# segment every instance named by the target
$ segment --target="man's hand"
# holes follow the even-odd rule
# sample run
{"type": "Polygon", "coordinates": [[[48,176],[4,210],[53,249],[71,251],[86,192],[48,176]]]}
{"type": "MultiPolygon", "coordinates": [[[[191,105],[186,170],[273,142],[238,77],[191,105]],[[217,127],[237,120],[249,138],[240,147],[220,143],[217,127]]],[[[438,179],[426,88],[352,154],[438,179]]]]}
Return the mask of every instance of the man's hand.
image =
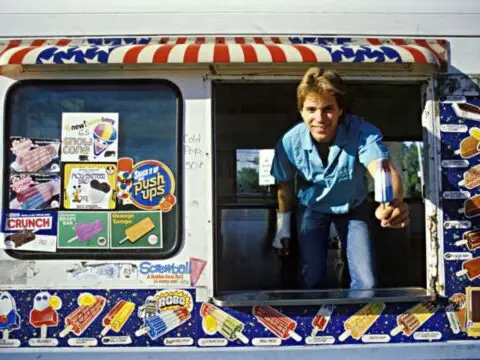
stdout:
{"type": "Polygon", "coordinates": [[[381,205],[375,210],[375,215],[381,222],[381,227],[402,228],[407,226],[409,222],[409,212],[407,204],[401,200],[395,199],[387,205],[381,205]]]}
{"type": "Polygon", "coordinates": [[[272,242],[272,246],[277,249],[277,253],[282,256],[285,256],[289,254],[290,229],[290,222],[291,212],[277,212],[277,227],[276,234],[272,242]]]}

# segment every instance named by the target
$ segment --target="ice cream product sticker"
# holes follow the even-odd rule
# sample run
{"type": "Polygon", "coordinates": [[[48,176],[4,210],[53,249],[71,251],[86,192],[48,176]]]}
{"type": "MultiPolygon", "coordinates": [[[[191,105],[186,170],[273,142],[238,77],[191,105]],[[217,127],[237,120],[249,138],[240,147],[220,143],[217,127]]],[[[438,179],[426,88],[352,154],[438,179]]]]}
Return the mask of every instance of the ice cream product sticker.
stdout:
{"type": "Polygon", "coordinates": [[[176,203],[176,198],[174,194],[175,190],[175,180],[172,171],[162,162],[154,160],[146,160],[138,163],[133,166],[132,173],[132,183],[130,193],[130,199],[136,207],[145,210],[160,210],[163,212],[169,212],[176,203]]]}
{"type": "Polygon", "coordinates": [[[58,229],[58,248],[77,248],[100,249],[108,249],[110,243],[109,220],[109,214],[101,212],[63,212],[59,214],[58,229]]]}
{"type": "Polygon", "coordinates": [[[57,221],[57,213],[52,211],[35,212],[29,211],[23,211],[21,212],[9,212],[4,215],[2,226],[2,233],[0,233],[0,248],[16,250],[55,252],[56,250],[57,229],[56,225],[57,221]]]}
{"type": "Polygon", "coordinates": [[[64,207],[67,209],[114,209],[116,204],[115,180],[116,178],[116,164],[77,164],[66,164],[64,168],[64,207]]]}
{"type": "Polygon", "coordinates": [[[118,128],[119,118],[118,113],[62,113],[62,145],[61,156],[62,162],[116,162],[118,157],[118,128]]]}
{"type": "Polygon", "coordinates": [[[9,183],[9,210],[34,210],[57,209],[60,207],[60,191],[61,185],[60,176],[53,174],[18,174],[10,176],[9,183]]]}
{"type": "Polygon", "coordinates": [[[85,330],[89,327],[102,312],[106,303],[105,297],[88,293],[81,293],[77,299],[78,307],[67,316],[64,321],[65,325],[64,329],[58,334],[62,338],[68,335],[81,336],[85,330]]]}
{"type": "Polygon", "coordinates": [[[33,138],[11,137],[8,157],[11,171],[19,173],[25,172],[24,173],[47,172],[56,173],[60,172],[59,157],[60,143],[59,139],[43,139],[33,138]]]}
{"type": "Polygon", "coordinates": [[[8,292],[0,292],[0,332],[2,332],[2,339],[0,342],[0,347],[4,346],[8,346],[17,347],[21,345],[19,340],[10,338],[10,333],[11,333],[21,328],[21,319],[18,313],[16,302],[12,295],[8,292]]]}
{"type": "Polygon", "coordinates": [[[162,220],[162,213],[158,211],[149,212],[143,211],[141,212],[116,212],[111,214],[111,226],[112,238],[111,249],[140,248],[150,248],[163,249],[162,220]]]}
{"type": "Polygon", "coordinates": [[[62,301],[58,296],[52,295],[46,291],[38,293],[34,296],[32,308],[29,315],[29,321],[32,326],[40,330],[39,335],[36,339],[30,339],[30,346],[38,346],[42,344],[45,346],[57,346],[52,344],[52,342],[58,343],[57,339],[48,339],[48,329],[52,327],[57,327],[59,323],[59,315],[57,311],[62,307],[62,301]]]}

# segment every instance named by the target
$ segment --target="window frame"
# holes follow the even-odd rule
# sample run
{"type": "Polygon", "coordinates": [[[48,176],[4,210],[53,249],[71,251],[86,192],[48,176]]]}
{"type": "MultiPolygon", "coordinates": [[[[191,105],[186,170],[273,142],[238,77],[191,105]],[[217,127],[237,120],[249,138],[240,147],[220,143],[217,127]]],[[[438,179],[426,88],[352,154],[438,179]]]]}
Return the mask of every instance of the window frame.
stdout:
{"type": "MultiPolygon", "coordinates": [[[[172,247],[166,251],[155,249],[102,250],[104,249],[62,249],[55,252],[43,252],[12,250],[8,249],[4,252],[11,257],[18,260],[83,260],[96,261],[119,260],[159,260],[172,258],[181,250],[183,242],[184,215],[183,202],[183,163],[183,150],[182,141],[184,130],[183,120],[184,116],[184,98],[180,89],[173,81],[165,79],[133,78],[111,78],[107,77],[91,78],[84,78],[62,77],[54,79],[53,78],[36,78],[20,79],[9,86],[5,93],[3,119],[3,139],[7,145],[10,131],[10,120],[13,109],[12,101],[9,101],[14,91],[23,86],[43,84],[48,85],[58,84],[65,85],[74,85],[81,84],[86,86],[99,84],[127,84],[131,86],[138,84],[147,84],[163,85],[171,89],[176,97],[176,163],[177,167],[175,192],[177,197],[176,212],[175,238],[172,247]]],[[[3,186],[1,190],[3,199],[2,205],[5,209],[8,201],[5,184],[9,184],[8,152],[4,143],[3,150],[3,161],[5,165],[2,175],[3,186]]],[[[106,212],[116,212],[111,210],[106,212]]]]}

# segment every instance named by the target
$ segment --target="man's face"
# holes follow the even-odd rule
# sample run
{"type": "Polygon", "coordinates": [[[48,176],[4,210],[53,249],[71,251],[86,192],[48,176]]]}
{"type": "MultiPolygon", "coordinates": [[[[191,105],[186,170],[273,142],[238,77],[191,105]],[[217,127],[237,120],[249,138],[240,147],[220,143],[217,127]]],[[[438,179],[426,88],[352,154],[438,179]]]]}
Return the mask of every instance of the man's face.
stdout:
{"type": "Polygon", "coordinates": [[[328,94],[320,94],[312,92],[307,95],[303,104],[303,107],[300,113],[314,140],[324,143],[331,143],[335,136],[339,119],[343,112],[343,109],[339,108],[335,96],[328,94]]]}

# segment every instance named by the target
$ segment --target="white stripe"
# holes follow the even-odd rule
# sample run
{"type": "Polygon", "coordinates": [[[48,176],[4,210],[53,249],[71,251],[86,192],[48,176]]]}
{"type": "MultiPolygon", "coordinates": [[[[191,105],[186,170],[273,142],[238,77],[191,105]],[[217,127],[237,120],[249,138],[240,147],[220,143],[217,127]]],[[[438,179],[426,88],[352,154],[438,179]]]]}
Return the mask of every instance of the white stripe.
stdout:
{"type": "Polygon", "coordinates": [[[153,63],[153,58],[157,50],[166,45],[158,44],[153,44],[155,45],[150,45],[146,46],[143,50],[141,50],[138,56],[138,63],[153,63]]]}
{"type": "Polygon", "coordinates": [[[114,49],[109,55],[108,59],[108,63],[115,64],[119,64],[123,63],[124,59],[125,56],[128,51],[134,47],[133,45],[124,45],[126,46],[121,46],[114,49]]]}
{"type": "Polygon", "coordinates": [[[0,56],[0,65],[7,65],[11,57],[17,52],[23,49],[31,47],[29,46],[17,46],[19,47],[15,47],[8,50],[0,56]]]}
{"type": "Polygon", "coordinates": [[[266,46],[262,44],[251,44],[256,53],[257,57],[259,63],[272,63],[272,58],[270,53],[266,46]]]}
{"type": "Polygon", "coordinates": [[[317,59],[317,62],[322,63],[330,63],[332,62],[332,58],[330,54],[324,47],[319,45],[315,45],[305,44],[306,45],[301,45],[308,48],[313,51],[317,59]]]}
{"type": "Polygon", "coordinates": [[[229,44],[228,46],[230,58],[230,63],[244,63],[245,61],[244,54],[241,45],[237,44],[229,44]]]}
{"type": "Polygon", "coordinates": [[[289,63],[302,63],[303,59],[300,53],[297,49],[292,46],[284,45],[275,45],[277,46],[282,50],[286,57],[286,61],[289,63]]]}
{"type": "Polygon", "coordinates": [[[214,48],[214,44],[203,44],[205,45],[201,45],[199,50],[198,57],[198,63],[212,63],[213,61],[214,48]]]}
{"type": "Polygon", "coordinates": [[[167,62],[170,63],[184,63],[184,60],[185,52],[189,44],[180,44],[173,46],[168,56],[168,58],[167,62]]]}

